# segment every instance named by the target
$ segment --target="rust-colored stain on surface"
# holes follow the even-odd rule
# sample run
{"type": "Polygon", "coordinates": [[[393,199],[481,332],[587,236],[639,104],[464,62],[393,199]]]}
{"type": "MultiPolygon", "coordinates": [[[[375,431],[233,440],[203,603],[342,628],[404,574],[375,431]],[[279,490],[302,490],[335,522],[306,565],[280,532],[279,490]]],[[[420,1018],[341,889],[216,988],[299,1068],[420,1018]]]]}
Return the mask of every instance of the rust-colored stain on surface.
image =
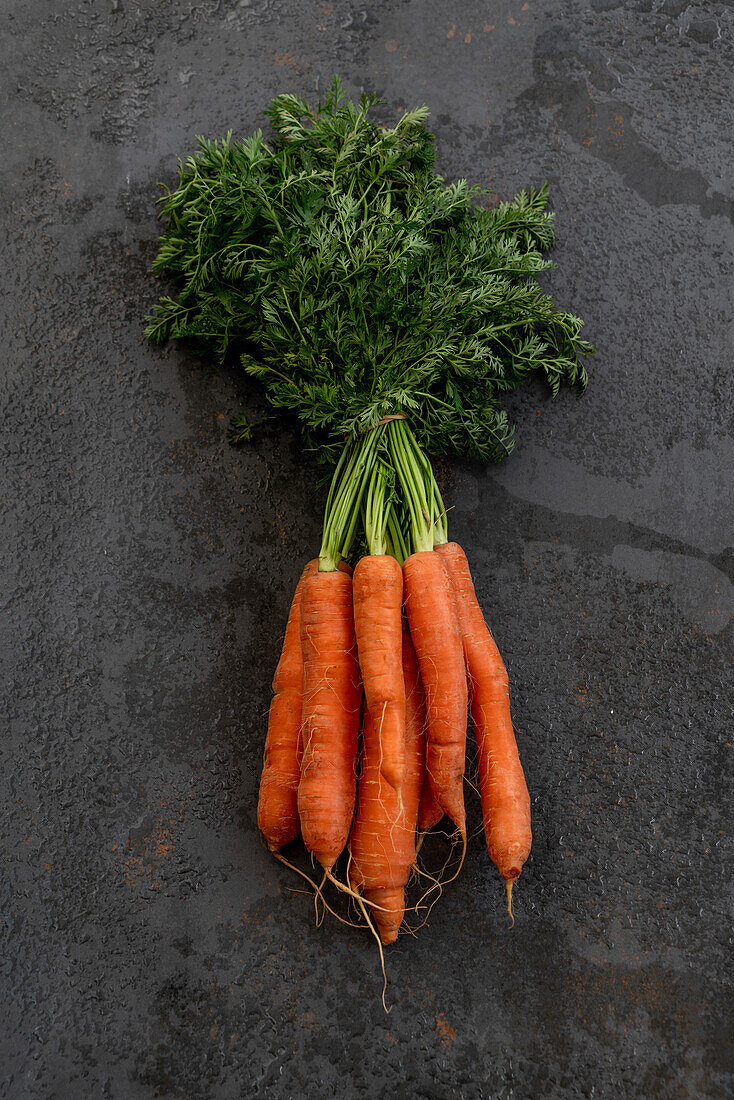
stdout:
{"type": "Polygon", "coordinates": [[[625,132],[624,121],[621,115],[615,116],[613,125],[609,127],[610,133],[617,137],[622,137],[625,132]]]}
{"type": "Polygon", "coordinates": [[[439,1041],[443,1044],[448,1045],[454,1042],[456,1037],[454,1028],[449,1023],[445,1016],[439,1014],[436,1018],[436,1030],[439,1041]]]}
{"type": "Polygon", "coordinates": [[[175,850],[170,829],[160,822],[151,831],[149,836],[135,839],[126,846],[128,853],[123,865],[125,872],[125,883],[134,890],[143,885],[158,889],[161,877],[155,864],[175,850]]]}
{"type": "Polygon", "coordinates": [[[280,67],[290,67],[300,72],[310,67],[309,62],[291,53],[284,52],[282,53],[276,53],[272,55],[272,59],[275,64],[280,67]]]}
{"type": "MultiPolygon", "coordinates": [[[[155,812],[158,819],[148,832],[142,835],[133,835],[128,838],[123,850],[123,862],[124,882],[132,890],[158,889],[168,883],[162,873],[166,858],[176,850],[174,831],[179,826],[183,813],[183,803],[178,804],[178,808],[172,807],[165,794],[161,796],[155,812]]],[[[117,850],[117,845],[113,845],[113,850],[117,850]]]]}

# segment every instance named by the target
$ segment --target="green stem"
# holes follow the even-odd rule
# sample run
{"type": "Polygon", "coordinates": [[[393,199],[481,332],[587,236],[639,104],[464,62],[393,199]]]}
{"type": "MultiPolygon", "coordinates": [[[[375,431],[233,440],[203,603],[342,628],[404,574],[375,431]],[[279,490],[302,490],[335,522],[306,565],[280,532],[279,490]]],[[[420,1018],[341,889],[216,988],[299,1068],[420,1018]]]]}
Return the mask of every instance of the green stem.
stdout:
{"type": "Polygon", "coordinates": [[[393,502],[388,512],[387,525],[387,550],[399,563],[402,566],[410,553],[408,544],[405,539],[402,527],[395,509],[395,502],[393,502]]]}
{"type": "Polygon", "coordinates": [[[387,551],[387,523],[391,508],[392,488],[390,484],[392,471],[382,459],[378,458],[370,478],[364,509],[364,529],[370,555],[384,555],[387,551]]]}
{"type": "Polygon", "coordinates": [[[360,440],[347,443],[337,464],[330,487],[325,512],[322,541],[319,557],[319,570],[323,572],[336,571],[341,560],[349,554],[358,522],[364,494],[373,471],[376,454],[381,443],[384,430],[384,426],[369,432],[360,440]]]}
{"type": "Polygon", "coordinates": [[[325,509],[325,517],[330,514],[334,497],[342,470],[349,457],[352,457],[354,452],[354,441],[349,441],[345,446],[342,451],[331,479],[325,509]]]}
{"type": "Polygon", "coordinates": [[[433,515],[426,488],[425,472],[414,447],[414,441],[404,420],[390,421],[390,445],[391,453],[409,515],[409,522],[412,546],[415,552],[433,549],[433,515]]]}
{"type": "Polygon", "coordinates": [[[434,546],[446,542],[448,537],[445,506],[430,463],[406,421],[393,421],[390,425],[390,448],[409,517],[410,536],[414,552],[432,550],[434,546]]]}
{"type": "Polygon", "coordinates": [[[423,469],[431,500],[431,510],[433,518],[433,545],[445,544],[448,540],[447,519],[446,510],[440,490],[436,481],[431,462],[416,440],[410,428],[406,423],[406,430],[414,450],[423,469]]]}

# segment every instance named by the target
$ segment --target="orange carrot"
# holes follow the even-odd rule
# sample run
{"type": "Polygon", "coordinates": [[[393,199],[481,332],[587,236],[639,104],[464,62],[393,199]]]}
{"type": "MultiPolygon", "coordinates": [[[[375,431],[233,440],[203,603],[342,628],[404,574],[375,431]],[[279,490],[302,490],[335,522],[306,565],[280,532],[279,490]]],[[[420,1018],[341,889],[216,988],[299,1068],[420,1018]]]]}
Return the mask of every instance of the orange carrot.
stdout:
{"type": "Polygon", "coordinates": [[[346,843],[353,815],[356,786],[355,770],[361,693],[361,687],[355,640],[352,600],[352,577],[347,573],[336,570],[315,573],[307,578],[302,589],[300,634],[304,668],[302,726],[303,754],[298,792],[298,809],[303,839],[307,848],[329,873],[346,843]]]}
{"type": "Polygon", "coordinates": [[[427,717],[426,768],[435,800],[457,827],[465,841],[466,827],[463,789],[467,715],[467,687],[465,665],[457,611],[451,582],[443,557],[432,551],[422,551],[410,555],[404,565],[405,606],[425,693],[427,717]]]}
{"type": "Polygon", "coordinates": [[[384,944],[395,942],[405,909],[404,888],[415,860],[415,832],[419,800],[424,774],[425,730],[425,705],[416,656],[409,633],[402,634],[402,671],[406,694],[405,753],[406,772],[401,792],[402,801],[381,770],[381,747],[369,710],[364,710],[363,741],[356,816],[350,839],[350,885],[376,906],[371,913],[384,944]]]}
{"type": "Polygon", "coordinates": [[[360,668],[366,702],[379,740],[381,774],[398,793],[405,777],[405,721],[406,699],[402,662],[402,616],[403,578],[400,566],[394,557],[384,554],[373,554],[361,558],[355,568],[353,581],[354,620],[360,668]]]}
{"type": "Polygon", "coordinates": [[[508,677],[501,656],[486,624],[477,600],[466,556],[458,543],[445,543],[436,547],[436,551],[447,564],[455,591],[470,685],[471,707],[479,758],[479,781],[486,841],[490,856],[508,885],[508,902],[513,882],[520,874],[531,847],[530,800],[511,722],[508,677]]]}
{"type": "Polygon", "coordinates": [[[274,695],[270,707],[258,804],[258,825],[270,848],[274,852],[297,837],[300,831],[297,803],[297,792],[300,776],[300,735],[301,727],[303,666],[300,637],[300,610],[302,589],[306,578],[317,571],[319,562],[315,559],[306,565],[298,582],[289,613],[281,655],[273,679],[272,688],[274,695]]]}
{"type": "Polygon", "coordinates": [[[419,806],[417,827],[420,832],[425,832],[440,822],[444,813],[434,797],[427,773],[424,777],[419,806]]]}

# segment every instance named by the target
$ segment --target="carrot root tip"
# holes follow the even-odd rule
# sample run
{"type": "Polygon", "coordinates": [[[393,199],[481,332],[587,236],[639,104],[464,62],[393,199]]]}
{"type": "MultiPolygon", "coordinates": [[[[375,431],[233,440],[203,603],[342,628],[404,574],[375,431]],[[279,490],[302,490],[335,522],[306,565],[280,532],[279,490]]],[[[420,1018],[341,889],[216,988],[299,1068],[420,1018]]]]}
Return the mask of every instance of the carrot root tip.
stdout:
{"type": "Polygon", "coordinates": [[[392,1006],[388,1007],[386,1002],[387,978],[385,967],[383,947],[380,936],[375,928],[361,895],[357,894],[358,904],[373,936],[375,939],[378,947],[383,981],[382,998],[382,1005],[387,1016],[390,1012],[392,1006]]]}
{"type": "Polygon", "coordinates": [[[511,922],[510,928],[514,927],[515,920],[512,910],[512,891],[515,879],[506,880],[507,903],[507,907],[511,922]]]}

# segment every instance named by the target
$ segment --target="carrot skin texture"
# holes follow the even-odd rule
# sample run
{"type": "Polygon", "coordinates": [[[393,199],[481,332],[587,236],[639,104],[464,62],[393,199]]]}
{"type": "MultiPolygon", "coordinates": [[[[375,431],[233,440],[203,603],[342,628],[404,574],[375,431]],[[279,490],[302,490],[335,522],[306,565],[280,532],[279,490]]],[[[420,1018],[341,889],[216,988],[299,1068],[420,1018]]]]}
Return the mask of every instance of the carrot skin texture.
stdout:
{"type": "Polygon", "coordinates": [[[427,775],[424,778],[419,806],[417,827],[419,832],[424,832],[430,829],[440,822],[443,816],[443,811],[436,801],[431,788],[430,782],[427,775]]]}
{"type": "Polygon", "coordinates": [[[403,567],[406,613],[418,660],[426,701],[427,722],[426,769],[435,801],[466,837],[466,824],[463,787],[465,762],[468,693],[465,663],[456,604],[450,577],[443,557],[432,551],[421,551],[408,557],[403,567]]]}
{"type": "Polygon", "coordinates": [[[381,907],[371,911],[383,944],[395,942],[405,911],[404,888],[415,860],[415,833],[419,800],[424,778],[425,742],[425,704],[417,660],[410,636],[406,630],[402,636],[402,673],[404,678],[406,699],[405,744],[406,773],[401,792],[402,808],[398,794],[380,771],[380,743],[369,712],[366,708],[363,723],[363,744],[355,820],[350,839],[350,883],[353,889],[361,891],[366,899],[381,907]]]}
{"type": "Polygon", "coordinates": [[[306,565],[298,582],[290,609],[281,654],[272,682],[273,697],[270,708],[258,802],[258,825],[271,851],[277,851],[300,834],[300,825],[297,804],[297,794],[300,772],[303,666],[300,636],[300,610],[302,589],[306,579],[318,570],[318,560],[313,560],[306,565]]]}
{"type": "Polygon", "coordinates": [[[382,774],[396,791],[400,791],[405,775],[405,721],[406,701],[402,657],[402,618],[403,584],[402,570],[395,558],[388,555],[370,555],[360,559],[354,570],[353,587],[355,630],[365,700],[378,736],[381,753],[380,766],[382,774]]]}
{"type": "Polygon", "coordinates": [[[510,712],[508,676],[498,649],[487,626],[477,599],[467,559],[461,547],[455,543],[447,543],[435,548],[447,563],[456,596],[470,686],[471,710],[478,750],[480,793],[487,846],[491,858],[506,881],[511,882],[519,876],[530,851],[531,840],[530,800],[513,730],[510,712]]]}
{"type": "Polygon", "coordinates": [[[302,724],[303,754],[297,804],[304,843],[325,869],[329,872],[346,845],[353,814],[356,790],[356,757],[361,695],[361,686],[354,630],[351,577],[346,571],[315,572],[304,583],[301,600],[301,643],[304,667],[302,724]]]}

